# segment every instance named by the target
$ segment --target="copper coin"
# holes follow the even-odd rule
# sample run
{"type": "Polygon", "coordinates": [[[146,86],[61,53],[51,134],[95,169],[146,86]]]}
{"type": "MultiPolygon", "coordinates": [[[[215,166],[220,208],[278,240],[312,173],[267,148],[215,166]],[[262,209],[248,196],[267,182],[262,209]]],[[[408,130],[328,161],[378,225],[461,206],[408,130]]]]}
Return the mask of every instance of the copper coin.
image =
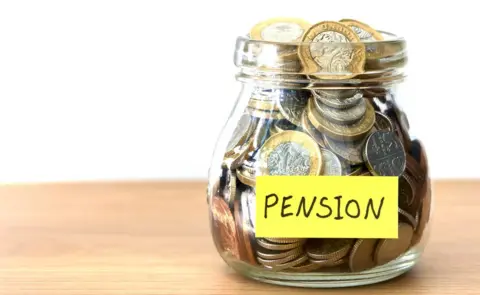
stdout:
{"type": "Polygon", "coordinates": [[[349,267],[352,272],[358,272],[366,270],[374,267],[375,263],[373,258],[373,254],[375,250],[376,245],[378,241],[377,239],[359,239],[353,246],[349,256],[349,267]]]}
{"type": "Polygon", "coordinates": [[[402,144],[393,131],[377,131],[371,134],[367,139],[363,155],[368,168],[373,175],[380,176],[399,176],[403,174],[406,164],[406,156],[404,148],[402,144]]]}
{"type": "Polygon", "coordinates": [[[416,185],[412,178],[407,174],[409,173],[404,173],[399,179],[399,188],[398,186],[399,193],[399,197],[398,204],[399,202],[399,207],[409,213],[410,215],[415,216],[418,210],[420,202],[420,199],[416,197],[416,185]]]}
{"type": "Polygon", "coordinates": [[[421,210],[418,216],[418,227],[417,227],[412,240],[412,246],[418,244],[421,240],[423,236],[426,227],[429,221],[431,213],[432,200],[431,187],[431,185],[429,179],[426,183],[427,188],[425,196],[422,201],[421,210]]]}
{"type": "Polygon", "coordinates": [[[220,240],[221,250],[226,252],[238,259],[240,257],[239,252],[236,227],[234,219],[227,203],[221,198],[214,196],[212,199],[212,203],[211,207],[213,226],[219,233],[218,237],[220,240]]]}
{"type": "Polygon", "coordinates": [[[306,250],[307,254],[311,259],[318,260],[338,260],[343,257],[347,255],[353,244],[354,240],[352,239],[309,239],[306,245],[306,250]]]}
{"type": "Polygon", "coordinates": [[[238,239],[239,247],[239,256],[242,261],[255,265],[257,264],[257,262],[254,255],[253,248],[250,241],[250,236],[253,229],[243,220],[240,201],[237,198],[234,203],[234,212],[236,228],[238,239]]]}
{"type": "Polygon", "coordinates": [[[263,239],[257,239],[257,244],[265,249],[274,250],[284,251],[293,249],[302,246],[305,242],[307,240],[303,240],[298,242],[285,244],[286,243],[281,243],[283,244],[277,243],[269,242],[263,239]]]}
{"type": "Polygon", "coordinates": [[[404,223],[399,223],[398,234],[398,239],[383,239],[379,241],[374,254],[374,260],[377,265],[382,265],[391,261],[403,254],[407,251],[411,243],[413,235],[413,229],[411,225],[404,223]]]}

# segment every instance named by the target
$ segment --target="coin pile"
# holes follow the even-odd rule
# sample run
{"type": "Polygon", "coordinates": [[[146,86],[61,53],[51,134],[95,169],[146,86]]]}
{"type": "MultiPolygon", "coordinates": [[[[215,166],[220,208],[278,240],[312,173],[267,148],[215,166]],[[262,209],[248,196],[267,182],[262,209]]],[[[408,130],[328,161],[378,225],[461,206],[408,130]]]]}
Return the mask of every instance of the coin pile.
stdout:
{"type": "MultiPolygon", "coordinates": [[[[366,86],[345,83],[339,84],[327,83],[328,87],[317,86],[304,88],[275,86],[255,86],[249,94],[249,99],[244,111],[237,121],[223,157],[222,170],[210,204],[213,235],[220,252],[228,259],[234,259],[274,271],[308,272],[321,271],[345,271],[358,272],[388,263],[401,256],[420,243],[430,216],[431,195],[427,159],[422,144],[417,140],[412,140],[408,133],[409,126],[407,117],[395,102],[395,93],[390,86],[372,82],[366,86]],[[323,239],[255,238],[255,193],[256,177],[260,175],[304,175],[399,176],[398,239],[323,239]]],[[[384,36],[367,25],[353,20],[343,20],[339,22],[323,22],[313,25],[301,20],[284,18],[265,21],[254,27],[250,33],[251,39],[278,42],[275,62],[284,64],[297,58],[304,69],[314,69],[309,79],[347,79],[364,71],[365,59],[373,59],[378,52],[366,53],[363,41],[381,40],[384,36]],[[359,42],[354,47],[341,47],[336,51],[323,45],[344,43],[359,42]],[[313,45],[306,51],[305,46],[294,46],[287,42],[308,42],[313,45]]]]}

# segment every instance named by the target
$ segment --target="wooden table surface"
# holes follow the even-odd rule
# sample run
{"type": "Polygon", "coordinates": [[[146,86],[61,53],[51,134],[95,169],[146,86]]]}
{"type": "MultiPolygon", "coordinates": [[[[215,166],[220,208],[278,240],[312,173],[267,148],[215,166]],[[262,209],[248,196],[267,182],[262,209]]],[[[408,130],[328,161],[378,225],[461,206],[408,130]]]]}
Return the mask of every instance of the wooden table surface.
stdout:
{"type": "Polygon", "coordinates": [[[406,275],[388,282],[364,287],[319,290],[274,286],[247,279],[231,271],[217,253],[210,235],[207,215],[205,183],[158,183],[154,182],[20,185],[0,185],[0,294],[66,294],[70,295],[79,294],[243,294],[378,294],[383,293],[406,294],[480,294],[480,182],[469,181],[457,182],[434,182],[434,212],[430,239],[421,263],[406,275]]]}

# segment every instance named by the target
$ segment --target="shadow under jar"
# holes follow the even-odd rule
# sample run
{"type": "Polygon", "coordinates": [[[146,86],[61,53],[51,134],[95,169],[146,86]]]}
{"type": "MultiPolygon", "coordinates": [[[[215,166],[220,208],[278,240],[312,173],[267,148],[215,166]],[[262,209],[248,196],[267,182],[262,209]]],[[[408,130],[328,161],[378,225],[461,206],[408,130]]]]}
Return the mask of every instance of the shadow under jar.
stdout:
{"type": "Polygon", "coordinates": [[[212,235],[218,251],[227,264],[241,274],[254,279],[275,284],[308,287],[342,287],[370,284],[390,279],[408,271],[417,263],[424,248],[430,216],[431,191],[426,154],[421,142],[410,135],[407,116],[397,103],[397,87],[403,87],[404,73],[403,69],[407,60],[405,40],[382,31],[383,41],[348,43],[281,43],[253,40],[243,36],[237,39],[234,61],[239,70],[237,76],[241,89],[235,105],[218,141],[210,168],[207,195],[212,235]],[[399,176],[398,239],[255,238],[255,218],[256,178],[260,175],[324,175],[363,176],[399,176]]]}

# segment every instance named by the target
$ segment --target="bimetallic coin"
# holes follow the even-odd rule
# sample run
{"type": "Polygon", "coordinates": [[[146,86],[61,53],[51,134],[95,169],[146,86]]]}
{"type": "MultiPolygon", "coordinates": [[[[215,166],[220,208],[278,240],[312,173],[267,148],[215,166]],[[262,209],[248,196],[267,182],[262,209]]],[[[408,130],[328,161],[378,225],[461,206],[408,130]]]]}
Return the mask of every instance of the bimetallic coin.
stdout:
{"type": "Polygon", "coordinates": [[[251,171],[247,171],[243,166],[239,168],[237,168],[236,172],[238,180],[244,184],[251,186],[255,186],[256,184],[256,175],[251,173],[251,171]]]}
{"type": "Polygon", "coordinates": [[[361,101],[363,97],[362,93],[357,93],[352,96],[344,99],[336,98],[330,98],[319,95],[316,96],[317,102],[318,100],[322,103],[332,108],[339,109],[345,109],[350,108],[356,105],[361,101]]]}
{"type": "Polygon", "coordinates": [[[363,23],[356,20],[350,19],[344,19],[340,20],[340,22],[348,26],[357,34],[361,41],[378,41],[383,40],[383,36],[378,32],[377,31],[366,24],[363,23]]]}
{"type": "Polygon", "coordinates": [[[251,29],[250,34],[251,39],[268,41],[275,42],[292,42],[299,41],[303,34],[305,30],[309,28],[310,24],[302,19],[294,18],[273,18],[261,22],[257,24],[251,29]]]}
{"type": "Polygon", "coordinates": [[[374,126],[375,126],[377,130],[381,130],[394,131],[394,125],[392,121],[385,115],[379,112],[375,112],[375,122],[374,126]]]}
{"type": "Polygon", "coordinates": [[[311,96],[311,92],[304,90],[297,90],[283,89],[279,97],[279,101],[280,111],[287,120],[296,125],[299,126],[301,125],[301,117],[309,99],[311,96]]]}
{"type": "Polygon", "coordinates": [[[342,164],[338,157],[332,152],[331,151],[324,148],[321,148],[321,152],[323,161],[323,170],[322,175],[338,176],[342,175],[342,164]]]}
{"type": "Polygon", "coordinates": [[[285,131],[271,136],[260,149],[260,155],[258,168],[260,175],[319,175],[322,170],[322,156],[318,144],[309,136],[305,133],[298,131],[285,131]]]}
{"type": "Polygon", "coordinates": [[[220,240],[219,244],[221,247],[221,252],[226,252],[238,259],[240,258],[236,227],[235,222],[228,205],[224,200],[218,197],[214,196],[212,199],[211,209],[213,221],[213,226],[218,233],[218,237],[220,240]]]}
{"type": "Polygon", "coordinates": [[[398,234],[398,239],[383,239],[379,241],[374,254],[374,260],[377,265],[382,265],[391,261],[403,254],[407,251],[411,243],[413,235],[413,229],[411,225],[404,223],[399,223],[398,234]]]}
{"type": "Polygon", "coordinates": [[[349,258],[349,267],[352,272],[360,272],[374,267],[375,263],[373,258],[373,254],[375,250],[376,245],[378,241],[377,239],[360,239],[355,242],[350,253],[349,258]]]}
{"type": "Polygon", "coordinates": [[[306,133],[312,137],[318,144],[321,147],[325,148],[326,146],[322,134],[316,130],[316,128],[309,122],[308,117],[306,109],[302,115],[302,127],[306,133]]]}
{"type": "Polygon", "coordinates": [[[302,42],[308,44],[299,47],[299,56],[306,73],[321,79],[347,79],[359,74],[363,73],[366,57],[365,46],[361,43],[359,38],[352,29],[345,25],[337,22],[325,21],[313,25],[305,32],[302,38],[302,42]]]}
{"type": "Polygon", "coordinates": [[[365,135],[369,133],[373,127],[375,119],[374,110],[370,103],[366,103],[366,111],[364,116],[357,122],[351,125],[347,125],[337,124],[329,121],[322,116],[316,109],[311,99],[307,106],[307,118],[311,123],[317,130],[334,139],[346,141],[352,141],[362,139],[365,135]]]}
{"type": "Polygon", "coordinates": [[[364,163],[362,152],[366,142],[366,138],[360,140],[352,141],[339,141],[329,138],[324,135],[324,141],[326,146],[336,154],[342,158],[350,164],[356,165],[364,163]]]}
{"type": "Polygon", "coordinates": [[[299,242],[289,243],[276,243],[270,242],[264,239],[257,239],[257,243],[259,246],[269,250],[282,251],[290,250],[296,248],[303,246],[306,240],[300,240],[299,242]]]}
{"type": "Polygon", "coordinates": [[[306,247],[306,252],[309,257],[314,260],[332,260],[336,261],[346,256],[350,250],[353,245],[354,239],[312,239],[307,242],[306,247]]]}
{"type": "Polygon", "coordinates": [[[330,121],[339,124],[345,124],[349,125],[359,121],[365,114],[366,110],[366,103],[364,99],[361,99],[357,104],[349,108],[343,109],[339,109],[330,107],[324,104],[318,100],[313,100],[315,101],[315,105],[320,114],[330,121]]]}
{"type": "Polygon", "coordinates": [[[399,176],[403,174],[406,164],[406,156],[404,147],[393,131],[383,131],[376,131],[369,136],[366,143],[363,156],[368,168],[373,175],[380,176],[399,176]]]}

